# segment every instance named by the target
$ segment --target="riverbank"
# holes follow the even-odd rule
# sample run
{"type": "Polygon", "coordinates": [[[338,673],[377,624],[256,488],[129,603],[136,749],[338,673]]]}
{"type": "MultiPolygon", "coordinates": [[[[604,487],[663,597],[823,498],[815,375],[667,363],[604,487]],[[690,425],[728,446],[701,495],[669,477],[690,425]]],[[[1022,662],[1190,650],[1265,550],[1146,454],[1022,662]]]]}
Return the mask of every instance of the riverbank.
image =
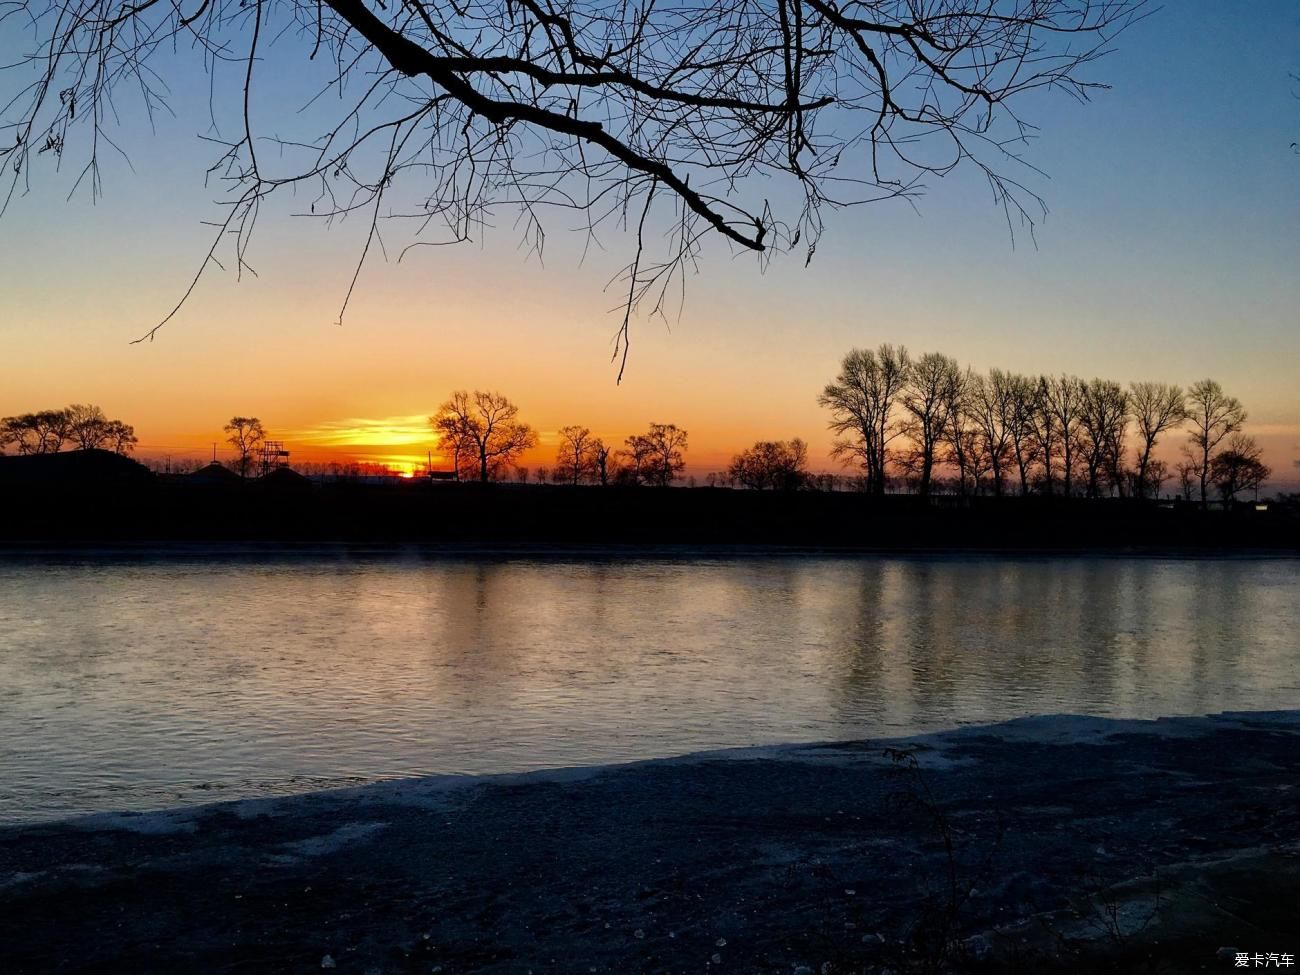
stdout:
{"type": "Polygon", "coordinates": [[[875,496],[847,491],[772,492],[721,488],[673,488],[441,483],[412,479],[376,484],[344,480],[313,482],[286,471],[247,483],[229,474],[220,482],[192,477],[155,476],[136,464],[133,477],[71,476],[40,478],[15,476],[34,458],[4,458],[9,475],[0,470],[0,503],[24,516],[0,523],[0,546],[149,546],[161,544],[444,545],[500,549],[548,547],[579,550],[606,545],[633,549],[659,546],[905,552],[975,551],[1063,553],[1122,552],[1176,552],[1190,555],[1251,552],[1300,553],[1300,511],[1294,502],[1234,505],[1206,510],[1190,502],[1042,497],[875,496]]]}
{"type": "Polygon", "coordinates": [[[1137,722],[1049,716],[898,740],[739,750],[593,769],[396,781],[356,789],[138,815],[111,815],[0,830],[0,938],[9,971],[175,971],[588,972],[752,972],[1141,970],[1186,971],[1232,969],[1219,949],[1297,954],[1293,912],[1300,886],[1300,711],[1137,722]]]}

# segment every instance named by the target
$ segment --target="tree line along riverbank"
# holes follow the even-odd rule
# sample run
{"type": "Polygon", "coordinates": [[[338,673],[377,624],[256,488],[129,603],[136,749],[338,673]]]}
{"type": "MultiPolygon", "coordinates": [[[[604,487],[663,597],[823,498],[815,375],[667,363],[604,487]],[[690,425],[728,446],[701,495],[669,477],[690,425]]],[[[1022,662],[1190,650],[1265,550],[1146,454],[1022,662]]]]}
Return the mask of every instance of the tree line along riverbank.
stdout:
{"type": "Polygon", "coordinates": [[[1112,498],[911,496],[842,491],[763,492],[754,490],[451,483],[396,479],[313,481],[285,469],[260,479],[157,476],[125,457],[99,451],[0,460],[0,541],[11,544],[182,541],[346,542],[558,545],[573,544],[795,546],[835,549],[1086,551],[1097,550],[1300,551],[1300,511],[1288,503],[1245,503],[1204,509],[1197,503],[1112,498]]]}

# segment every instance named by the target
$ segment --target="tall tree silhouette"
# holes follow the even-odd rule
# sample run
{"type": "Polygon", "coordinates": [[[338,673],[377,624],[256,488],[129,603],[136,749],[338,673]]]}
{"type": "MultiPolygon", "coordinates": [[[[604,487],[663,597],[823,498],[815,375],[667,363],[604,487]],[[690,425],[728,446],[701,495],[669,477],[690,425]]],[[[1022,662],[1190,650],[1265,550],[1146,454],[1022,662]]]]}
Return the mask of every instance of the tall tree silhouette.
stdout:
{"type": "Polygon", "coordinates": [[[557,478],[575,486],[586,480],[598,476],[598,462],[596,448],[598,441],[592,434],[589,428],[576,425],[570,425],[559,429],[560,443],[557,453],[554,471],[557,478]]]}
{"type": "Polygon", "coordinates": [[[1075,455],[1083,406],[1083,381],[1073,376],[1061,375],[1047,379],[1044,389],[1044,404],[1055,427],[1061,447],[1063,459],[1062,472],[1065,497],[1072,495],[1075,455]]]}
{"type": "Polygon", "coordinates": [[[1030,490],[1031,470],[1040,459],[1040,446],[1037,436],[1036,414],[1041,410],[1038,380],[1022,375],[1011,375],[1009,379],[1010,410],[1008,417],[1011,454],[1017,466],[1021,496],[1027,496],[1030,490]]]}
{"type": "Polygon", "coordinates": [[[241,477],[247,477],[253,465],[258,451],[266,438],[266,432],[260,420],[256,417],[234,416],[223,428],[227,436],[227,441],[236,452],[234,467],[241,477]]]}
{"type": "Polygon", "coordinates": [[[957,483],[959,496],[966,496],[969,488],[973,490],[978,484],[979,473],[974,459],[978,449],[978,440],[969,418],[969,392],[975,376],[967,369],[958,374],[954,382],[948,385],[945,390],[947,424],[942,433],[946,449],[944,461],[957,469],[957,483]]]}
{"type": "Polygon", "coordinates": [[[1059,444],[1057,419],[1051,405],[1053,380],[1045,376],[1039,376],[1033,383],[1033,402],[1029,417],[1029,421],[1038,459],[1043,468],[1043,491],[1050,497],[1055,492],[1054,481],[1056,451],[1059,444]]]}
{"type": "Polygon", "coordinates": [[[902,393],[910,370],[910,359],[905,348],[883,344],[876,350],[854,349],[845,356],[836,379],[825,386],[818,399],[819,404],[831,411],[830,429],[836,436],[831,453],[844,462],[859,464],[866,475],[870,492],[879,495],[885,492],[890,442],[901,432],[893,414],[895,403],[902,393]]]}
{"type": "Polygon", "coordinates": [[[1103,475],[1113,484],[1122,461],[1124,433],[1128,425],[1129,409],[1127,393],[1117,382],[1099,379],[1094,379],[1082,385],[1079,418],[1079,439],[1086,475],[1086,490],[1089,497],[1100,497],[1103,475]]]}
{"type": "Polygon", "coordinates": [[[953,402],[952,391],[961,380],[960,368],[955,360],[940,353],[926,353],[913,362],[907,374],[901,400],[907,415],[904,421],[904,431],[914,445],[914,449],[906,458],[905,464],[917,476],[918,492],[923,498],[929,496],[938,450],[948,423],[948,412],[953,402]]]}
{"type": "MultiPolygon", "coordinates": [[[[1187,419],[1186,396],[1180,386],[1144,381],[1131,383],[1130,399],[1140,441],[1138,448],[1135,490],[1139,497],[1144,497],[1152,484],[1151,473],[1154,449],[1165,431],[1175,428],[1187,419]]],[[[1158,485],[1153,493],[1159,495],[1158,485]]]]}
{"type": "Polygon", "coordinates": [[[514,464],[523,453],[537,444],[537,435],[529,425],[519,419],[519,407],[504,396],[494,392],[476,391],[472,393],[462,390],[453,393],[451,397],[429,421],[436,432],[446,433],[459,449],[469,448],[477,462],[479,480],[484,483],[514,464]]]}
{"type": "Polygon", "coordinates": [[[1208,485],[1212,475],[1211,466],[1214,452],[1225,439],[1240,430],[1246,421],[1247,413],[1239,400],[1226,394],[1218,382],[1211,379],[1204,379],[1190,386],[1187,397],[1188,417],[1192,428],[1189,438],[1189,447],[1196,466],[1202,506],[1208,505],[1208,485]]]}
{"type": "Polygon", "coordinates": [[[995,495],[1003,496],[1006,474],[1005,468],[1012,460],[1011,447],[1015,421],[1014,388],[1012,375],[1000,369],[992,369],[988,376],[974,376],[970,390],[971,413],[982,440],[982,451],[988,458],[995,495]]]}

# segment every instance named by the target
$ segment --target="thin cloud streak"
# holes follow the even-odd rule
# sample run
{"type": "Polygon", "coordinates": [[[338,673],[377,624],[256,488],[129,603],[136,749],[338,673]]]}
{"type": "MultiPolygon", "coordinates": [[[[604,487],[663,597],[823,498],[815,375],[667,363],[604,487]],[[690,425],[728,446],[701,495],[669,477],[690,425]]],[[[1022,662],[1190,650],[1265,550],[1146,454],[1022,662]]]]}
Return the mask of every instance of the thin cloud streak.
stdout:
{"type": "Polygon", "coordinates": [[[284,432],[283,436],[307,445],[323,447],[404,446],[420,445],[431,446],[436,443],[437,438],[430,427],[427,413],[376,418],[353,417],[323,422],[306,428],[284,432]]]}

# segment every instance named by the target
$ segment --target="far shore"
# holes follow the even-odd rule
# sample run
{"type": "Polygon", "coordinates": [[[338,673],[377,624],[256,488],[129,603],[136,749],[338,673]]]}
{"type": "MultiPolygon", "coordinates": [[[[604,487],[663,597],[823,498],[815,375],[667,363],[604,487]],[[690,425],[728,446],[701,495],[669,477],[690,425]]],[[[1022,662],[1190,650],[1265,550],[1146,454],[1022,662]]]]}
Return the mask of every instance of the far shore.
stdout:
{"type": "Polygon", "coordinates": [[[662,544],[486,542],[365,542],[326,539],[310,541],[238,540],[187,541],[143,539],[136,541],[99,540],[25,543],[0,541],[0,561],[33,562],[52,560],[128,561],[372,559],[417,560],[468,559],[615,561],[853,558],[938,559],[1137,559],[1300,560],[1300,547],[1158,545],[1051,547],[900,547],[668,543],[662,544]]]}
{"type": "Polygon", "coordinates": [[[60,822],[0,828],[0,938],[9,971],[206,972],[700,972],[1143,971],[1229,970],[1237,952],[1298,952],[1292,908],[1300,889],[1300,710],[1143,721],[1048,715],[901,739],[740,749],[613,766],[494,776],[398,780],[352,789],[138,814],[103,814],[60,822]]]}

